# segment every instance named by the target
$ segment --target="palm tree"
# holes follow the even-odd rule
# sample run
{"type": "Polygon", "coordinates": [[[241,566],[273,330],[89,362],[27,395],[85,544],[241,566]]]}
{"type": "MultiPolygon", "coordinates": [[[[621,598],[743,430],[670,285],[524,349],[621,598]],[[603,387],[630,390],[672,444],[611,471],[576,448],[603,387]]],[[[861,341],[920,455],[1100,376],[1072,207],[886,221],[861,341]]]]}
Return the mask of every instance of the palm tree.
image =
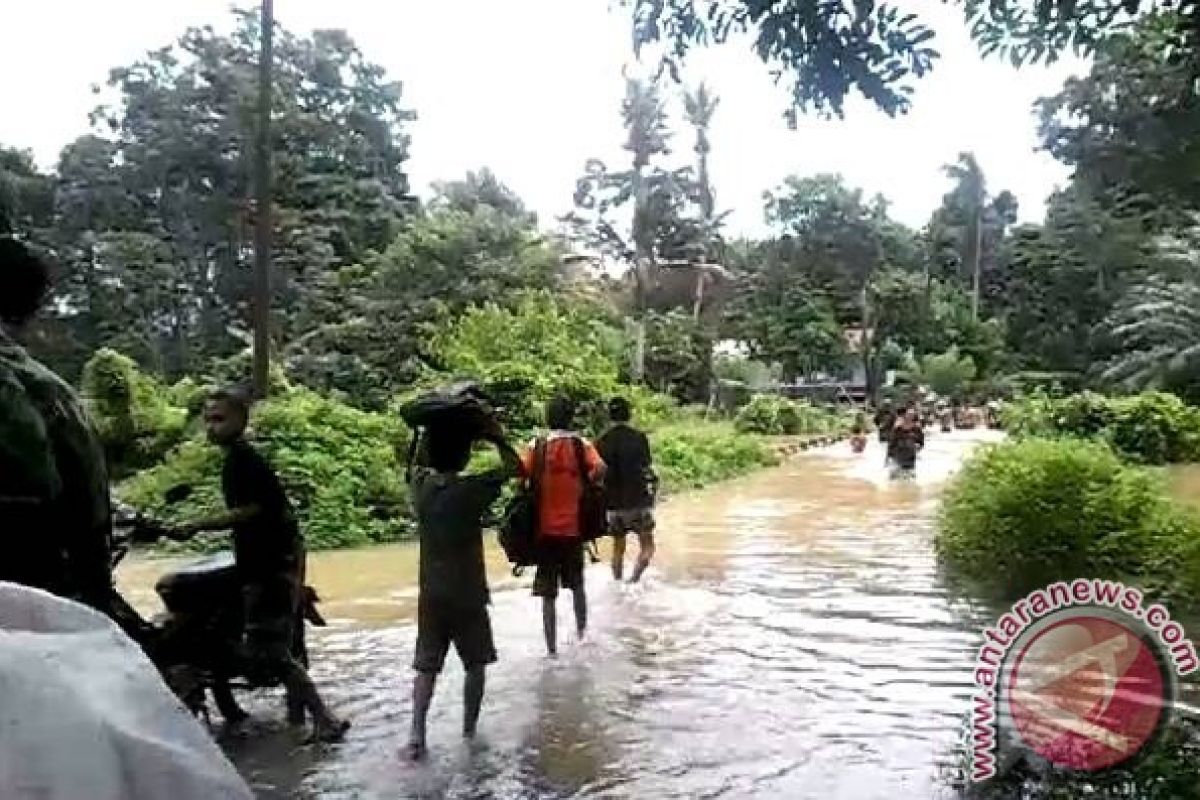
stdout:
{"type": "Polygon", "coordinates": [[[1200,374],[1200,286],[1192,281],[1170,282],[1156,277],[1134,287],[1117,304],[1107,322],[1108,330],[1123,352],[1111,361],[1103,373],[1105,379],[1117,381],[1133,389],[1159,387],[1200,374]]]}
{"type": "Polygon", "coordinates": [[[711,144],[707,134],[720,99],[713,94],[702,81],[695,90],[684,94],[685,114],[688,121],[696,130],[696,143],[694,149],[697,155],[697,176],[700,189],[700,204],[704,219],[708,222],[713,221],[715,210],[715,200],[710,181],[708,166],[708,156],[711,151],[711,144]]]}
{"type": "Polygon", "coordinates": [[[626,78],[626,96],[622,105],[622,114],[627,132],[625,147],[633,156],[631,180],[634,203],[632,234],[634,246],[634,272],[636,300],[636,344],[632,370],[634,380],[639,382],[644,372],[645,352],[645,317],[647,309],[647,299],[655,278],[654,244],[655,228],[651,219],[649,193],[645,171],[654,156],[668,153],[669,131],[667,127],[665,105],[656,85],[633,78],[626,78]]]}
{"type": "MultiPolygon", "coordinates": [[[[704,225],[710,235],[715,231],[717,224],[715,216],[715,198],[710,179],[708,167],[708,158],[711,148],[708,131],[720,99],[713,94],[702,81],[693,92],[684,92],[685,116],[696,132],[696,143],[694,149],[697,155],[697,180],[699,191],[699,201],[704,225]]],[[[695,285],[693,309],[693,319],[699,319],[703,306],[706,283],[713,278],[708,269],[696,268],[695,273],[695,285]]]]}

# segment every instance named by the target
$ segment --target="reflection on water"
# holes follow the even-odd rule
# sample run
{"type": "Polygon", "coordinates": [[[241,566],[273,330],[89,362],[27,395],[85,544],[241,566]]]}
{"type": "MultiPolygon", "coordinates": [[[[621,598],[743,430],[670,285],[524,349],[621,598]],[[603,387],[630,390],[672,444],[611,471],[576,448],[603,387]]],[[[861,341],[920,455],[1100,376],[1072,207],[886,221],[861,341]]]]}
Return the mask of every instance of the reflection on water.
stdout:
{"type": "MultiPolygon", "coordinates": [[[[407,731],[414,622],[416,551],[411,545],[312,555],[310,573],[332,626],[313,635],[314,673],[334,704],[356,723],[346,744],[322,752],[292,751],[294,739],[268,725],[229,750],[264,797],[374,797],[921,798],[942,796],[938,764],[955,750],[980,628],[992,613],[953,598],[939,581],[931,544],[931,518],[938,488],[968,450],[991,433],[932,434],[915,483],[889,483],[878,443],[856,457],[845,444],[803,457],[783,467],[678,499],[661,509],[659,556],[642,586],[615,585],[603,565],[588,571],[593,625],[586,642],[566,642],[557,661],[544,658],[538,605],[528,594],[529,577],[513,580],[495,547],[489,554],[494,590],[493,623],[501,660],[490,672],[480,740],[469,747],[460,740],[461,668],[451,656],[430,719],[431,760],[417,767],[396,758],[407,731]]],[[[121,577],[143,608],[154,609],[149,587],[162,562],[130,564],[121,577]]],[[[282,716],[276,696],[251,702],[267,720],[282,716]]],[[[564,597],[559,614],[571,613],[564,597]]]]}

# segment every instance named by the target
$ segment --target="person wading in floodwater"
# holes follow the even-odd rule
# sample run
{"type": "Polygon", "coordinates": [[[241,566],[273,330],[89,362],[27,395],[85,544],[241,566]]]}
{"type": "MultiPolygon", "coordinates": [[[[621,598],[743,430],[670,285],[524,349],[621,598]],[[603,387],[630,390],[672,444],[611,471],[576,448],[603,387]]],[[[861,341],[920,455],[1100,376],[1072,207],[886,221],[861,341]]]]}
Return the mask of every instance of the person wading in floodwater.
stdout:
{"type": "Polygon", "coordinates": [[[876,427],[879,441],[885,443],[887,442],[894,427],[897,419],[891,400],[885,398],[881,403],[874,416],[873,421],[876,427]]]}
{"type": "Polygon", "coordinates": [[[892,468],[892,478],[914,478],[917,455],[924,446],[924,431],[916,409],[909,406],[895,423],[888,440],[887,459],[892,468]]]}
{"type": "Polygon", "coordinates": [[[484,425],[479,437],[494,444],[500,455],[502,467],[482,474],[462,476],[471,456],[474,435],[469,429],[448,425],[431,425],[424,434],[421,466],[414,469],[410,483],[416,511],[420,546],[419,567],[418,630],[413,665],[416,675],[413,692],[413,717],[407,756],[418,760],[426,754],[426,720],[437,680],[452,642],[464,667],[464,701],[463,736],[474,737],[485,687],[485,668],[497,659],[487,606],[490,602],[483,552],[482,533],[484,516],[500,495],[505,483],[520,476],[520,457],[507,442],[499,422],[491,417],[484,425]]]}
{"type": "Polygon", "coordinates": [[[652,469],[652,457],[647,436],[631,425],[632,410],[629,401],[624,398],[615,398],[609,402],[608,412],[612,425],[597,441],[597,450],[607,469],[605,476],[605,493],[610,533],[613,537],[612,568],[614,579],[620,581],[623,577],[626,537],[630,531],[638,536],[639,548],[638,559],[630,579],[631,584],[637,582],[648,567],[655,551],[654,535],[655,521],[653,510],[657,480],[652,469]]]}
{"type": "MultiPolygon", "coordinates": [[[[232,530],[236,570],[243,587],[246,670],[253,682],[267,684],[280,679],[287,688],[290,707],[310,712],[314,724],[312,742],[340,742],[350,724],[330,713],[294,649],[294,625],[303,624],[299,613],[305,558],[303,543],[292,507],[272,466],[244,437],[249,420],[250,400],[241,390],[220,390],[210,395],[204,407],[204,420],[209,440],[225,451],[221,482],[227,511],[183,525],[170,533],[171,538],[182,541],[202,532],[232,530]]],[[[291,722],[303,723],[302,714],[291,722]]]]}
{"type": "Polygon", "coordinates": [[[595,448],[571,429],[576,407],[568,397],[556,397],[547,404],[547,423],[550,433],[522,453],[522,463],[525,476],[532,478],[535,464],[541,465],[538,537],[539,552],[533,586],[533,595],[542,598],[544,634],[548,655],[557,655],[557,631],[556,602],[559,586],[572,592],[577,634],[582,639],[587,629],[587,602],[584,584],[584,544],[581,534],[580,509],[586,481],[597,485],[604,480],[605,465],[595,448]]]}

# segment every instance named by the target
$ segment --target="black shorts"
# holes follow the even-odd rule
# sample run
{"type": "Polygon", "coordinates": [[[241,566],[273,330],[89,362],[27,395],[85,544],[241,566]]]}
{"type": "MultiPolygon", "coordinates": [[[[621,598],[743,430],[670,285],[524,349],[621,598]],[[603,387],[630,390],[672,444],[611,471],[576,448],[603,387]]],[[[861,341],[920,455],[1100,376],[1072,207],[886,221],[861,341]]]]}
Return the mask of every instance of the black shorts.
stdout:
{"type": "Polygon", "coordinates": [[[651,535],[655,529],[655,521],[653,510],[649,508],[618,510],[609,510],[608,515],[609,533],[614,536],[624,536],[630,532],[640,535],[651,535]]]}
{"type": "Polygon", "coordinates": [[[414,670],[424,673],[440,673],[452,642],[465,669],[495,663],[497,659],[487,606],[471,607],[457,607],[420,598],[418,602],[418,630],[413,663],[414,670]]]}
{"type": "Polygon", "coordinates": [[[539,541],[539,555],[533,585],[533,595],[546,598],[556,598],[560,584],[563,589],[574,590],[582,589],[584,584],[584,545],[578,537],[549,537],[539,541]]]}

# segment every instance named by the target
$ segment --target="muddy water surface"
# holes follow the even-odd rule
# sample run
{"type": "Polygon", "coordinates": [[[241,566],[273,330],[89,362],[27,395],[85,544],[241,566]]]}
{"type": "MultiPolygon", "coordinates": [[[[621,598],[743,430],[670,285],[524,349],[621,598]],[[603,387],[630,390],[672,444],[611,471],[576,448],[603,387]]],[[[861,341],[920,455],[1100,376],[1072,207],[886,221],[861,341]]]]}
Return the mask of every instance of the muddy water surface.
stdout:
{"type": "MultiPolygon", "coordinates": [[[[490,672],[480,740],[469,746],[460,740],[461,669],[451,655],[431,713],[429,762],[415,767],[396,758],[407,731],[416,591],[416,550],[410,545],[312,555],[309,571],[331,625],[312,634],[314,673],[334,705],[354,719],[347,743],[320,751],[297,749],[295,736],[279,727],[280,701],[271,694],[249,702],[260,722],[246,738],[227,742],[230,754],[263,797],[342,798],[452,797],[471,798],[932,798],[948,796],[942,767],[955,757],[979,629],[994,613],[950,594],[938,574],[932,548],[932,517],[939,486],[986,433],[932,434],[915,484],[889,483],[877,444],[855,457],[845,444],[797,459],[780,468],[677,499],[661,508],[659,557],[641,586],[615,584],[602,564],[587,572],[593,626],[582,643],[569,634],[556,661],[545,658],[538,604],[528,593],[529,576],[514,581],[495,548],[489,554],[494,593],[493,624],[501,661],[490,672]]],[[[121,579],[142,609],[155,609],[150,587],[163,562],[140,562],[125,566],[121,579]]],[[[561,630],[569,630],[569,599],[560,599],[561,630]]]]}

